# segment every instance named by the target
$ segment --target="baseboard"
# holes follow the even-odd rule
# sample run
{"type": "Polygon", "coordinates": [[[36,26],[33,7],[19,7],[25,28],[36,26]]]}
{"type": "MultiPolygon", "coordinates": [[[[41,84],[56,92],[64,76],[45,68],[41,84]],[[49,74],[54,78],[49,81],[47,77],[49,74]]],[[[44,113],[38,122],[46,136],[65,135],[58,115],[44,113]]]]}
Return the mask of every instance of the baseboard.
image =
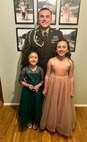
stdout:
{"type": "Polygon", "coordinates": [[[75,104],[75,107],[87,107],[87,104],[75,104]]]}
{"type": "MultiPolygon", "coordinates": [[[[19,103],[5,103],[2,105],[7,106],[19,106],[19,103]]],[[[75,107],[87,107],[87,104],[75,104],[75,107]]]]}
{"type": "Polygon", "coordinates": [[[5,103],[2,105],[7,106],[19,106],[19,103],[5,103]]]}

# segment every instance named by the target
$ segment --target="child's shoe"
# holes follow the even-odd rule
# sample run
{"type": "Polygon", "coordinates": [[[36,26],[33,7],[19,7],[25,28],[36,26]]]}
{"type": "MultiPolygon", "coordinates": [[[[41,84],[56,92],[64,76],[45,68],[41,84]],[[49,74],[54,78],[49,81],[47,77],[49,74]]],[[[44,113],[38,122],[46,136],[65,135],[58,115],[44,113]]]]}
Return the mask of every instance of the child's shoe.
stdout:
{"type": "Polygon", "coordinates": [[[33,129],[36,130],[37,129],[37,125],[35,124],[33,124],[33,129]]]}
{"type": "Polygon", "coordinates": [[[29,129],[33,128],[32,127],[32,123],[29,123],[28,126],[29,129]]]}

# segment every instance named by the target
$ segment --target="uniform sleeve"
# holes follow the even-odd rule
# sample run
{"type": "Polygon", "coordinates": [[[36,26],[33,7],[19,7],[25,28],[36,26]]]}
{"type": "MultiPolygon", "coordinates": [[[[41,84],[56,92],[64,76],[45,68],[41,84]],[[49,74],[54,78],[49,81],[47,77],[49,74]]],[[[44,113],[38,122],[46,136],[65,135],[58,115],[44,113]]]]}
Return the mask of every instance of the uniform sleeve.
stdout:
{"type": "Polygon", "coordinates": [[[24,67],[20,74],[18,79],[19,83],[22,83],[23,82],[26,75],[26,69],[24,67]]]}
{"type": "Polygon", "coordinates": [[[60,34],[59,39],[60,40],[64,39],[64,38],[63,34],[60,30],[59,33],[60,31],[59,36],[60,34]]]}
{"type": "Polygon", "coordinates": [[[65,39],[64,38],[63,34],[60,30],[56,30],[57,33],[56,34],[59,38],[59,40],[65,39]]]}
{"type": "Polygon", "coordinates": [[[41,78],[41,84],[43,84],[44,80],[44,73],[42,68],[40,66],[41,78]]]}
{"type": "Polygon", "coordinates": [[[63,34],[60,30],[60,39],[61,39],[65,38],[63,36],[63,34]]]}
{"type": "Polygon", "coordinates": [[[28,62],[27,57],[28,53],[31,49],[32,45],[31,47],[31,43],[30,40],[31,42],[31,37],[32,31],[29,31],[26,36],[24,46],[22,50],[22,55],[21,64],[22,68],[28,65],[28,62]]]}

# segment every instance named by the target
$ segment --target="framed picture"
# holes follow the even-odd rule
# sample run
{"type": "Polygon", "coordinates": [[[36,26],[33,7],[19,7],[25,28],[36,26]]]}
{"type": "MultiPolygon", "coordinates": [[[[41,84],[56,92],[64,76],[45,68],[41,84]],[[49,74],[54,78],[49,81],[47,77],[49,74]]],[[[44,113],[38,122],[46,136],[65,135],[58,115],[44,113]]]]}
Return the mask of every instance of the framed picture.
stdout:
{"type": "Polygon", "coordinates": [[[56,10],[57,0],[37,0],[37,8],[38,12],[41,8],[45,8],[45,7],[50,9],[52,12],[52,24],[55,25],[56,23],[56,10]]]}
{"type": "Polygon", "coordinates": [[[80,0],[60,0],[60,7],[59,20],[59,24],[62,25],[77,25],[78,23],[79,18],[80,6],[80,0]]]}
{"type": "Polygon", "coordinates": [[[14,0],[14,7],[15,19],[15,23],[18,24],[33,24],[34,22],[34,0],[14,0]]]}
{"type": "Polygon", "coordinates": [[[63,33],[64,38],[69,42],[70,50],[71,52],[75,52],[76,44],[77,32],[77,28],[62,28],[58,29],[63,33]]]}
{"type": "Polygon", "coordinates": [[[31,30],[33,29],[27,28],[16,28],[16,32],[17,40],[17,51],[22,51],[24,44],[26,36],[27,33],[31,30]]]}

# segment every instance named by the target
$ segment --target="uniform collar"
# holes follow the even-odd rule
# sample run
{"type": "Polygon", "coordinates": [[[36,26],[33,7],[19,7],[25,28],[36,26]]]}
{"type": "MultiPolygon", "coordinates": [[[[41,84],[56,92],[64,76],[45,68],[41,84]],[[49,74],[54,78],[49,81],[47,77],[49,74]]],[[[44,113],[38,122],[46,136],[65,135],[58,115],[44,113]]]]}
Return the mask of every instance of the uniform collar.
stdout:
{"type": "MultiPolygon", "coordinates": [[[[36,35],[40,38],[39,39],[45,40],[43,38],[44,36],[43,35],[45,31],[44,30],[42,35],[42,30],[39,26],[36,31],[36,35]]],[[[53,30],[50,26],[48,29],[48,40],[49,42],[52,38],[54,29],[53,30]]]]}
{"type": "Polygon", "coordinates": [[[48,36],[49,31],[49,28],[45,30],[42,30],[41,28],[41,31],[43,36],[45,32],[46,32],[48,36]]]}

